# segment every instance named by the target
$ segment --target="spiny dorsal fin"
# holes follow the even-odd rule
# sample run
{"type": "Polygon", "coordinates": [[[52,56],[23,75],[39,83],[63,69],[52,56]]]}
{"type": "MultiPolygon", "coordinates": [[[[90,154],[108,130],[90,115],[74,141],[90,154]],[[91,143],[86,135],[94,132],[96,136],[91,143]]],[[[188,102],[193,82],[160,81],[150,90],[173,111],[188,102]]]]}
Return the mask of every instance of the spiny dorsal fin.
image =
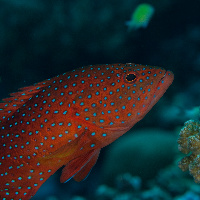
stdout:
{"type": "Polygon", "coordinates": [[[37,83],[31,86],[24,87],[19,89],[20,90],[19,92],[11,93],[10,96],[12,96],[1,100],[4,102],[0,103],[0,120],[2,120],[5,118],[10,116],[11,115],[19,108],[31,98],[34,94],[38,93],[41,89],[42,88],[48,85],[50,79],[49,79],[42,82],[37,83]]]}

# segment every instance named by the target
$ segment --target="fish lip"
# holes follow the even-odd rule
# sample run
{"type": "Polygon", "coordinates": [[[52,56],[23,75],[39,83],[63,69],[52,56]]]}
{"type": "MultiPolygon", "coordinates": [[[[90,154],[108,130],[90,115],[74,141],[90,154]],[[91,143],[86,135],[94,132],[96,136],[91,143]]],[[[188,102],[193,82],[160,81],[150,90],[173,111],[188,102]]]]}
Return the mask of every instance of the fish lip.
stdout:
{"type": "MultiPolygon", "coordinates": [[[[162,80],[166,75],[167,71],[165,71],[165,73],[161,79],[162,80]]],[[[159,80],[159,82],[160,82],[160,81],[159,80]]]]}
{"type": "Polygon", "coordinates": [[[167,88],[171,85],[174,79],[173,71],[172,73],[170,70],[166,70],[168,71],[165,71],[165,73],[159,82],[160,83],[163,79],[167,79],[168,77],[168,82],[167,86],[169,86],[167,88]]]}
{"type": "Polygon", "coordinates": [[[163,89],[164,86],[166,88],[163,93],[164,95],[165,92],[172,83],[174,78],[173,72],[172,72],[169,70],[165,70],[165,73],[158,83],[154,93],[155,94],[159,86],[160,83],[164,80],[164,81],[167,80],[168,82],[163,85],[160,85],[163,89]]]}
{"type": "Polygon", "coordinates": [[[168,71],[165,70],[165,73],[159,82],[159,83],[165,78],[168,71]]]}

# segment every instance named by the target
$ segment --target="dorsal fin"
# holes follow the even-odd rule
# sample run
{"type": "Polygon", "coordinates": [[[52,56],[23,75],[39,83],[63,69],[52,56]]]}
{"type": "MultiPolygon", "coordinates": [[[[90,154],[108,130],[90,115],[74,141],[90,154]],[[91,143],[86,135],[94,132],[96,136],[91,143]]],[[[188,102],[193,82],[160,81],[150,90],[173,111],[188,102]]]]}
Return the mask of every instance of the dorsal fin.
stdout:
{"type": "Polygon", "coordinates": [[[4,102],[0,103],[0,120],[2,120],[6,117],[8,117],[11,115],[19,108],[25,103],[35,94],[41,90],[41,88],[42,88],[48,85],[50,79],[49,79],[42,82],[37,83],[31,86],[24,87],[19,89],[20,90],[19,92],[11,93],[9,97],[1,100],[4,102]]]}

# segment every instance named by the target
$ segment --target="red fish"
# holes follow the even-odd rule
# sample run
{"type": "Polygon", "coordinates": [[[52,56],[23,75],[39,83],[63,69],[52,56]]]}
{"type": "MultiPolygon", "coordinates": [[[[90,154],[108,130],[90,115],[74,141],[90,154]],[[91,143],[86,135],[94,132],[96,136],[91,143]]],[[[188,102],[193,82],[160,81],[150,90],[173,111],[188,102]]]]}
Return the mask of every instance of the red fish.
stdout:
{"type": "Polygon", "coordinates": [[[99,65],[83,67],[63,74],[28,87],[21,88],[21,91],[11,94],[11,97],[4,99],[0,106],[0,195],[1,199],[26,200],[31,198],[45,181],[61,167],[64,165],[60,181],[65,182],[73,177],[76,181],[80,181],[84,179],[98,159],[100,149],[111,143],[126,132],[137,122],[142,119],[163,95],[173,80],[173,73],[157,67],[146,66],[129,63],[127,64],[99,65]]]}

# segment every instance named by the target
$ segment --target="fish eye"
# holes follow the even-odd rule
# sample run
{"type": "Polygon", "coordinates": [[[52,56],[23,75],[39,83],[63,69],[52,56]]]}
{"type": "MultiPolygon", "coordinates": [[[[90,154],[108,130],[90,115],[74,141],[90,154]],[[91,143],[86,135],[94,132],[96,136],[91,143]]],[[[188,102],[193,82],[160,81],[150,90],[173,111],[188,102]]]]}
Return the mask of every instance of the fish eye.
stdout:
{"type": "Polygon", "coordinates": [[[126,74],[124,78],[125,80],[125,82],[130,83],[131,83],[135,82],[137,78],[135,74],[133,73],[128,73],[130,74],[126,74]]]}

